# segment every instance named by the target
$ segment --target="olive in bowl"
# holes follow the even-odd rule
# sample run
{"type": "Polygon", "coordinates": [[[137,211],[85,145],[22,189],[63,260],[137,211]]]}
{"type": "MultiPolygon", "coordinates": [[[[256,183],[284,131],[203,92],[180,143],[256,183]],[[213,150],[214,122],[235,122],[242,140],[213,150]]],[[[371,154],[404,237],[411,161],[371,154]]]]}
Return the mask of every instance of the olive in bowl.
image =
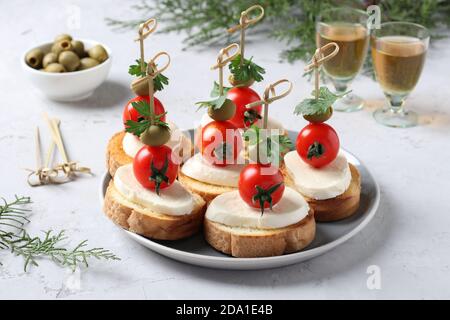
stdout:
{"type": "MultiPolygon", "coordinates": [[[[112,59],[112,55],[111,51],[108,47],[93,40],[79,39],[87,50],[98,45],[102,46],[107,54],[107,58],[102,62],[97,63],[91,60],[86,62],[85,58],[81,58],[70,50],[64,50],[58,54],[51,50],[55,42],[49,42],[26,51],[21,58],[21,64],[25,74],[35,87],[39,89],[43,95],[52,100],[61,101],[75,101],[84,99],[90,96],[96,88],[100,86],[108,76],[111,67],[112,59]],[[31,52],[34,52],[34,56],[39,62],[36,67],[32,67],[29,62],[31,52]],[[39,54],[35,54],[42,51],[42,59],[39,54]],[[55,53],[55,55],[48,55],[51,53],[55,53]],[[44,61],[46,64],[45,68],[43,65],[44,61]]],[[[66,38],[58,41],[73,41],[66,38]]]]}

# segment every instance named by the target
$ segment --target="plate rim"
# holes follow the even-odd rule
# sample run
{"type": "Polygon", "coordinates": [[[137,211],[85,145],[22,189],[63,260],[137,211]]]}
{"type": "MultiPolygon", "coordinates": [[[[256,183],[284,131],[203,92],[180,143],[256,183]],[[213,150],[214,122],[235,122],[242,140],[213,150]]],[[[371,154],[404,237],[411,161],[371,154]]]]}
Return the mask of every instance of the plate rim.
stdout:
{"type": "MultiPolygon", "coordinates": [[[[212,256],[188,252],[163,245],[145,237],[127,230],[121,227],[116,225],[132,239],[149,249],[159,254],[181,262],[206,267],[220,269],[231,269],[248,270],[265,269],[290,265],[314,258],[331,250],[352,238],[367,226],[369,222],[373,219],[378,209],[381,196],[379,185],[370,171],[360,159],[346,149],[341,147],[344,152],[354,158],[365,170],[372,181],[375,188],[375,195],[373,199],[373,204],[368,214],[361,222],[348,232],[334,240],[330,242],[320,246],[285,255],[268,257],[250,258],[239,258],[228,256],[212,256]]],[[[105,185],[112,179],[107,169],[102,175],[99,190],[99,197],[100,203],[103,209],[104,195],[103,190],[105,185]]],[[[288,130],[289,133],[296,133],[292,130],[288,130]]],[[[184,132],[189,130],[182,130],[184,132]]]]}

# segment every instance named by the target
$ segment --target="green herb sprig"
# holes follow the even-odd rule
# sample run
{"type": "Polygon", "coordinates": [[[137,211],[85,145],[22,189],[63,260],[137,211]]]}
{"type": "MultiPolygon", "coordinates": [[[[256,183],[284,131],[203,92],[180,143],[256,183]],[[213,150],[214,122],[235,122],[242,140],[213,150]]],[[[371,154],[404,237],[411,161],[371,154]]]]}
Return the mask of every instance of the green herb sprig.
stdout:
{"type": "MultiPolygon", "coordinates": [[[[329,107],[332,106],[335,101],[340,98],[349,93],[350,91],[346,92],[342,94],[336,94],[332,92],[326,87],[320,87],[319,92],[318,98],[308,98],[303,100],[296,106],[294,110],[294,114],[299,115],[307,115],[322,114],[326,113],[329,107]]],[[[311,94],[313,97],[317,93],[313,90],[311,94]]]]}
{"type": "Polygon", "coordinates": [[[210,95],[213,99],[204,101],[202,101],[195,103],[198,107],[199,109],[202,108],[208,108],[210,107],[216,110],[220,109],[224,104],[227,99],[227,92],[233,88],[227,87],[223,87],[223,94],[220,94],[220,85],[216,82],[214,82],[210,95]]]}
{"type": "MultiPolygon", "coordinates": [[[[126,120],[126,126],[125,131],[133,134],[138,137],[146,130],[152,125],[152,121],[150,120],[151,116],[149,103],[144,100],[133,102],[132,103],[133,108],[142,116],[136,121],[132,120],[126,120]]],[[[154,117],[153,125],[170,128],[167,122],[161,120],[161,118],[165,116],[168,112],[164,112],[164,113],[156,115],[154,117]]]]}
{"type": "Polygon", "coordinates": [[[265,69],[253,62],[252,59],[253,57],[249,59],[244,59],[241,65],[241,55],[239,54],[233,59],[229,65],[229,69],[235,80],[241,82],[245,82],[253,80],[259,82],[264,79],[263,74],[265,74],[265,69]]]}
{"type": "Polygon", "coordinates": [[[243,135],[244,141],[248,142],[249,145],[263,145],[265,143],[267,154],[267,156],[272,157],[273,153],[272,146],[277,144],[278,148],[278,155],[281,159],[285,153],[293,148],[293,144],[289,137],[285,135],[279,134],[272,134],[269,136],[264,137],[261,133],[261,128],[253,123],[250,128],[245,131],[243,135]]]}
{"type": "MultiPolygon", "coordinates": [[[[147,74],[146,69],[147,71],[147,62],[143,62],[145,67],[144,71],[141,71],[140,59],[137,59],[135,64],[129,66],[129,68],[128,73],[133,76],[140,77],[145,77],[147,74]]],[[[169,80],[166,76],[159,72],[153,80],[154,88],[155,91],[161,91],[165,88],[163,87],[166,86],[169,84],[169,80]]]]}
{"type": "Polygon", "coordinates": [[[14,255],[23,257],[24,261],[24,271],[27,272],[30,266],[38,266],[38,260],[43,259],[48,259],[58,265],[71,268],[73,272],[77,267],[82,266],[89,267],[88,261],[93,258],[101,260],[119,260],[121,259],[107,249],[99,248],[86,248],[88,244],[87,240],[82,241],[76,245],[73,249],[69,249],[60,243],[67,240],[64,230],[55,233],[51,230],[45,231],[42,237],[36,236],[32,236],[26,231],[24,227],[26,223],[30,222],[27,216],[31,210],[22,207],[31,203],[30,197],[20,197],[16,196],[15,199],[9,202],[2,198],[4,204],[0,206],[0,250],[8,250],[14,255]]]}

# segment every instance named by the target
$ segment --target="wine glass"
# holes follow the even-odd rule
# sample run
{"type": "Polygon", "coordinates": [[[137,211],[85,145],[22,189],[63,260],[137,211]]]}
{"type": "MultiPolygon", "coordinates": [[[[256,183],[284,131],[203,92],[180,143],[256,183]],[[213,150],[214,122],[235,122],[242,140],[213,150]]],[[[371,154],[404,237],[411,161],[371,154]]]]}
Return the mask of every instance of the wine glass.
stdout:
{"type": "MultiPolygon", "coordinates": [[[[369,31],[367,24],[369,16],[366,12],[348,7],[342,7],[323,10],[317,18],[316,29],[316,37],[317,47],[321,47],[330,42],[336,42],[339,46],[339,51],[336,56],[323,64],[323,69],[325,73],[331,80],[338,94],[343,94],[348,91],[349,84],[357,75],[362,67],[368,51],[369,35],[369,31]]],[[[337,100],[333,107],[334,110],[339,111],[350,112],[360,110],[363,106],[364,102],[362,98],[352,93],[348,93],[341,99],[337,100]]]]}
{"type": "Polygon", "coordinates": [[[387,126],[404,128],[417,125],[418,121],[418,115],[414,112],[404,110],[404,104],[405,100],[417,84],[422,71],[429,42],[430,35],[428,30],[421,25],[407,22],[388,22],[380,24],[380,29],[374,30],[371,36],[371,49],[374,69],[377,80],[389,102],[389,106],[375,111],[373,115],[376,121],[387,126]]]}

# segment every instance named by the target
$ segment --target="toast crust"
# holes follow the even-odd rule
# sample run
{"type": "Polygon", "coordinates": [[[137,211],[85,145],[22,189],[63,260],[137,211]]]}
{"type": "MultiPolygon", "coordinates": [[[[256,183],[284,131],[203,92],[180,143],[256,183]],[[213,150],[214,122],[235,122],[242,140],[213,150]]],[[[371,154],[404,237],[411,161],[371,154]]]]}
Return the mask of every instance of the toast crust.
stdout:
{"type": "Polygon", "coordinates": [[[289,253],[300,251],[311,243],[315,236],[316,227],[313,212],[311,209],[307,216],[297,223],[283,228],[262,230],[260,229],[254,229],[231,227],[215,222],[205,218],[204,223],[204,235],[207,242],[214,248],[219,251],[234,257],[242,257],[244,258],[277,256],[289,253]]]}
{"type": "MultiPolygon", "coordinates": [[[[106,166],[111,176],[113,177],[117,169],[122,166],[133,162],[133,158],[127,155],[124,150],[122,146],[122,142],[125,135],[125,131],[121,131],[113,135],[109,141],[107,146],[106,157],[106,166]]],[[[194,147],[192,143],[190,152],[191,156],[194,152],[194,147]]],[[[180,150],[180,156],[182,160],[183,154],[183,150],[180,150]]]]}
{"type": "MultiPolygon", "coordinates": [[[[351,175],[351,181],[349,186],[344,193],[334,198],[322,200],[316,200],[303,195],[306,200],[314,211],[316,221],[327,222],[340,220],[349,217],[355,213],[359,207],[361,188],[361,178],[358,170],[354,165],[349,164],[351,175]]],[[[281,170],[285,180],[286,185],[298,191],[295,186],[294,181],[284,166],[281,170]]]]}
{"type": "Polygon", "coordinates": [[[104,213],[115,223],[128,230],[152,239],[165,240],[176,240],[186,238],[198,232],[201,228],[206,208],[204,200],[199,196],[194,194],[195,200],[195,207],[191,214],[176,216],[169,215],[153,212],[124,198],[117,190],[114,186],[113,181],[111,181],[106,191],[103,208],[104,213]]]}
{"type": "Polygon", "coordinates": [[[211,184],[200,181],[187,176],[179,170],[178,176],[178,180],[190,191],[201,196],[205,201],[208,204],[217,196],[226,192],[237,190],[238,189],[234,187],[215,185],[211,184]]]}

